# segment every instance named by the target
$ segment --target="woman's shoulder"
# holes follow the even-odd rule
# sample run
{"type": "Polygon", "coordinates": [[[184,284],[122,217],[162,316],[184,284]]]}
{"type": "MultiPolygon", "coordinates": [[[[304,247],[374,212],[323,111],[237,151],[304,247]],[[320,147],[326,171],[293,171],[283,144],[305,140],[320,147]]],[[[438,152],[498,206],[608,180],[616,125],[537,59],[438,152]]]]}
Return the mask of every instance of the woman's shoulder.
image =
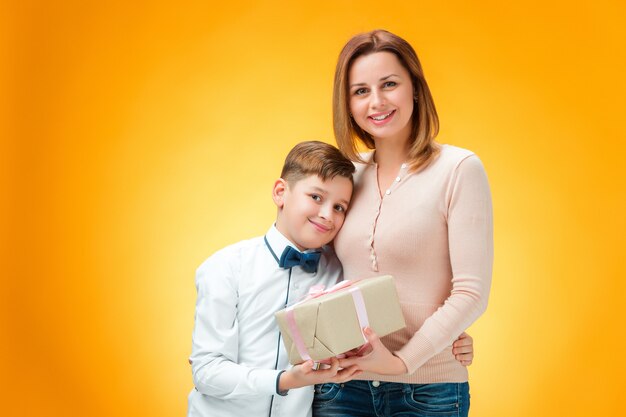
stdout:
{"type": "Polygon", "coordinates": [[[374,154],[374,151],[367,151],[363,152],[359,152],[358,155],[363,162],[354,162],[354,163],[357,167],[361,165],[368,165],[372,163],[374,154]]]}
{"type": "Polygon", "coordinates": [[[453,161],[457,162],[459,161],[475,155],[475,153],[467,149],[466,149],[452,145],[446,144],[442,144],[441,147],[440,155],[439,157],[445,160],[453,161]]]}
{"type": "Polygon", "coordinates": [[[355,164],[356,171],[357,173],[369,168],[373,167],[374,165],[373,161],[374,151],[370,151],[366,152],[359,152],[358,155],[362,161],[363,162],[357,161],[353,161],[354,166],[355,164]]]}
{"type": "Polygon", "coordinates": [[[451,169],[455,170],[457,168],[462,164],[471,164],[474,162],[480,164],[480,161],[476,154],[470,150],[455,146],[446,144],[442,144],[440,147],[440,152],[436,159],[432,165],[432,168],[437,169],[437,168],[446,170],[451,169]]]}

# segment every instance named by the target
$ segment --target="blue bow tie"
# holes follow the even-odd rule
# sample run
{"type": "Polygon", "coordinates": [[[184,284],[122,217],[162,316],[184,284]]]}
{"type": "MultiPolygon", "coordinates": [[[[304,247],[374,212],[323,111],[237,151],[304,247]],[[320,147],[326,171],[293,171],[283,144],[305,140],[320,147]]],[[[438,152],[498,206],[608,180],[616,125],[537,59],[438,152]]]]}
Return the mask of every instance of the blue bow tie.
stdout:
{"type": "Polygon", "coordinates": [[[317,271],[319,261],[321,256],[321,252],[313,252],[303,253],[288,245],[283,252],[279,261],[279,266],[282,268],[291,268],[300,265],[305,272],[313,273],[317,271]]]}

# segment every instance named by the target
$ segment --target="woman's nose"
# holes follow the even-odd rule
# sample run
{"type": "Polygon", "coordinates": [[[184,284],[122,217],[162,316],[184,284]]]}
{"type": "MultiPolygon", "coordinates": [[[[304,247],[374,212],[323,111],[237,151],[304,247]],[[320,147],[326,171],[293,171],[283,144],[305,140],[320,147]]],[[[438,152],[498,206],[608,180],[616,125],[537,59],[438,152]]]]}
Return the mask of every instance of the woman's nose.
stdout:
{"type": "Polygon", "coordinates": [[[382,92],[378,90],[372,90],[372,92],[370,96],[371,100],[370,105],[371,103],[372,108],[379,108],[385,105],[385,98],[383,92],[382,92]]]}

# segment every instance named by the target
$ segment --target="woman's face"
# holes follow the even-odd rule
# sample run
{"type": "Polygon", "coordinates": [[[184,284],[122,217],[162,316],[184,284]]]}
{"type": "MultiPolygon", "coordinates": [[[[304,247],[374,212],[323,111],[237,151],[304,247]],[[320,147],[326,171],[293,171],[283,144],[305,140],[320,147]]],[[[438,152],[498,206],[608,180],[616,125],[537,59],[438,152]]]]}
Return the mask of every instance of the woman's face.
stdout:
{"type": "Polygon", "coordinates": [[[371,135],[378,147],[380,141],[390,141],[407,142],[412,128],[411,121],[414,104],[414,91],[409,72],[404,67],[394,53],[388,52],[378,52],[358,57],[353,63],[348,73],[349,91],[349,105],[352,116],[359,127],[371,135]]]}

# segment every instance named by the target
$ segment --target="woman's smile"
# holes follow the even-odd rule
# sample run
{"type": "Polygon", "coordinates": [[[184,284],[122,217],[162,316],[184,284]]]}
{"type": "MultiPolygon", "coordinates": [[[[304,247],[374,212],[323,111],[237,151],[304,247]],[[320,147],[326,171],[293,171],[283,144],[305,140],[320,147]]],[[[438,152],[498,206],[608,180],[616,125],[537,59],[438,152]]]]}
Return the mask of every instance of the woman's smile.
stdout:
{"type": "Polygon", "coordinates": [[[391,121],[395,112],[395,110],[394,110],[384,113],[378,113],[370,115],[369,117],[374,124],[378,126],[381,126],[391,121]]]}

